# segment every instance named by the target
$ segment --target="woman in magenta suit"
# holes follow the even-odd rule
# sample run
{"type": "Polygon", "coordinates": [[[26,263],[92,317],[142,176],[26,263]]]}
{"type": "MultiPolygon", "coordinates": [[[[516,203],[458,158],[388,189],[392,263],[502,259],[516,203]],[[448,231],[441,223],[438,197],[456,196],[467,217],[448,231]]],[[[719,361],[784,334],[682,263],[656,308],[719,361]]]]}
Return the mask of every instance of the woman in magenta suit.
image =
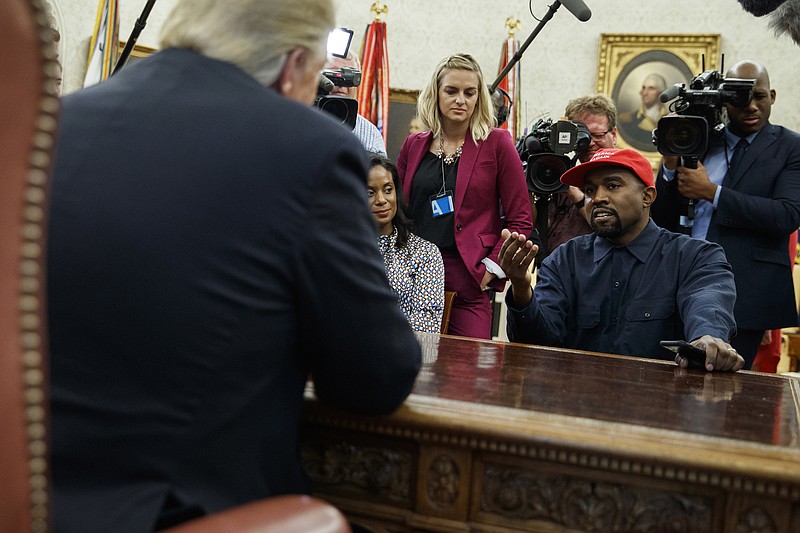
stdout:
{"type": "Polygon", "coordinates": [[[496,128],[490,96],[479,65],[471,55],[456,54],[442,60],[419,98],[417,109],[419,118],[428,131],[409,135],[399,154],[397,165],[417,235],[436,244],[442,253],[445,269],[445,290],[457,292],[450,319],[449,334],[481,338],[491,338],[491,305],[488,289],[503,291],[506,279],[496,260],[502,243],[500,232],[503,227],[528,235],[533,227],[528,193],[521,162],[509,132],[496,128]]]}

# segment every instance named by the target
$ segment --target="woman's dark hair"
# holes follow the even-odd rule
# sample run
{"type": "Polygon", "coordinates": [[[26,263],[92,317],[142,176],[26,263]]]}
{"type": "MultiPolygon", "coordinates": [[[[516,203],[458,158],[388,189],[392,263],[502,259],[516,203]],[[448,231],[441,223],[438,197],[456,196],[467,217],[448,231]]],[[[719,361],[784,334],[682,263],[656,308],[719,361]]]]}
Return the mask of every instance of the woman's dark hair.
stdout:
{"type": "Polygon", "coordinates": [[[398,232],[395,247],[399,249],[405,246],[412,231],[413,224],[407,213],[407,205],[404,198],[397,169],[394,163],[387,158],[377,154],[369,153],[369,165],[371,169],[377,166],[384,168],[391,174],[396,196],[397,209],[392,221],[398,232]]]}

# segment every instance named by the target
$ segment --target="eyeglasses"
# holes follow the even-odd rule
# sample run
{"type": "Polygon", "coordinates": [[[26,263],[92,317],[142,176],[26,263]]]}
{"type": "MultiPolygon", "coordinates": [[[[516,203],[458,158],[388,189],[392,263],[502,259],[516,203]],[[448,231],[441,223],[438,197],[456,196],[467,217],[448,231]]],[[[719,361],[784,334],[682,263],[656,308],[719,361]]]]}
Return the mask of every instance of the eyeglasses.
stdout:
{"type": "Polygon", "coordinates": [[[597,133],[589,132],[591,136],[594,140],[599,141],[603,140],[606,135],[611,131],[610,129],[606,130],[607,131],[597,133]]]}

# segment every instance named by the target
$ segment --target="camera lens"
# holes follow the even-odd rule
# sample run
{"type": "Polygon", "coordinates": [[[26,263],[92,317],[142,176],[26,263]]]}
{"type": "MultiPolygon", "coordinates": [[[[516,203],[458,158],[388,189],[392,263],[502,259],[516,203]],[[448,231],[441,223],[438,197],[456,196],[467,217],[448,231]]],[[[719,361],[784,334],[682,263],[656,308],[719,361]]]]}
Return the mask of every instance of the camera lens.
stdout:
{"type": "Polygon", "coordinates": [[[665,139],[669,146],[675,151],[683,153],[692,152],[696,150],[705,132],[699,130],[696,123],[687,122],[683,122],[670,129],[665,135],[665,139]]]}
{"type": "Polygon", "coordinates": [[[709,130],[707,121],[703,117],[695,116],[669,116],[660,118],[656,132],[656,144],[660,153],[664,155],[673,155],[702,157],[707,150],[709,130]]]}
{"type": "Polygon", "coordinates": [[[320,105],[320,109],[324,110],[340,120],[340,122],[345,123],[349,114],[349,111],[346,103],[341,100],[333,99],[328,99],[320,105]]]}
{"type": "Polygon", "coordinates": [[[529,157],[527,168],[527,177],[530,190],[535,193],[542,194],[550,194],[566,190],[566,186],[560,182],[560,177],[572,166],[571,161],[568,157],[551,154],[541,154],[529,157]]]}
{"type": "Polygon", "coordinates": [[[357,100],[337,95],[320,96],[315,103],[316,107],[331,115],[340,122],[352,129],[354,128],[356,123],[358,110],[357,100]]]}

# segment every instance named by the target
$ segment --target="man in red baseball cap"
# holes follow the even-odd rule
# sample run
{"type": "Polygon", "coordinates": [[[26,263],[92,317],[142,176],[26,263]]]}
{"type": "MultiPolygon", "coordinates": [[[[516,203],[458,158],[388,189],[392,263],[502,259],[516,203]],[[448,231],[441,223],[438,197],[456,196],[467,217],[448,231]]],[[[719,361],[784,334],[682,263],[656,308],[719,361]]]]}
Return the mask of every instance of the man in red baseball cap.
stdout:
{"type": "MultiPolygon", "coordinates": [[[[542,263],[538,271],[535,291],[531,286],[531,265],[538,249],[522,235],[503,230],[504,243],[499,256],[500,265],[512,283],[506,298],[508,309],[507,332],[511,341],[659,359],[672,359],[672,354],[659,345],[660,340],[687,340],[706,353],[702,365],[706,370],[737,371],[745,362],[727,341],[736,333],[733,311],[736,294],[733,275],[721,246],[658,228],[650,219],[650,208],[656,196],[653,173],[649,161],[633,149],[599,149],[590,160],[567,171],[560,177],[563,183],[581,188],[586,196],[585,210],[594,233],[574,238],[554,250],[542,263]]],[[[680,366],[688,366],[689,359],[679,354],[675,359],[680,366]]]]}

